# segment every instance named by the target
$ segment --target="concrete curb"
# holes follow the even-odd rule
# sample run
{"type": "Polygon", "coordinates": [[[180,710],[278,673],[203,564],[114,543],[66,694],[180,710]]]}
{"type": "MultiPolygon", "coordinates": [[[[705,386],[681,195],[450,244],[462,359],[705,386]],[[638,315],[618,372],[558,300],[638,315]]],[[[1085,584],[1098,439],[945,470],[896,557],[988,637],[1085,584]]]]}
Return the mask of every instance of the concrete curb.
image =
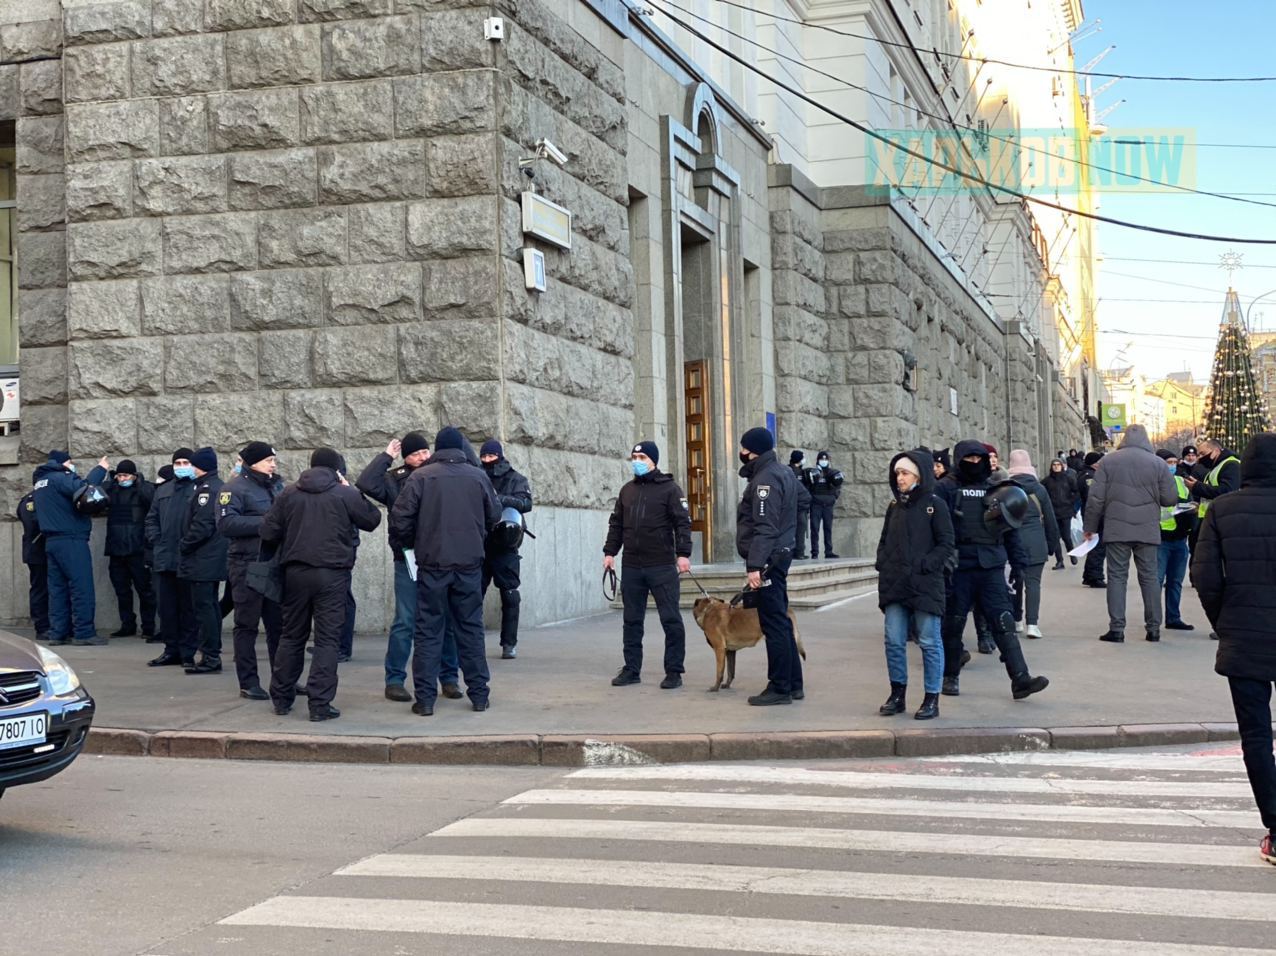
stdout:
{"type": "Polygon", "coordinates": [[[86,754],[339,763],[430,765],[491,765],[576,767],[624,764],[759,760],[937,756],[1056,749],[1099,749],[1217,742],[1240,739],[1234,725],[1213,723],[1179,723],[1083,727],[1035,728],[935,728],[931,729],[685,734],[536,735],[407,737],[349,736],[273,733],[228,733],[172,730],[155,732],[93,727],[84,747],[86,754]]]}

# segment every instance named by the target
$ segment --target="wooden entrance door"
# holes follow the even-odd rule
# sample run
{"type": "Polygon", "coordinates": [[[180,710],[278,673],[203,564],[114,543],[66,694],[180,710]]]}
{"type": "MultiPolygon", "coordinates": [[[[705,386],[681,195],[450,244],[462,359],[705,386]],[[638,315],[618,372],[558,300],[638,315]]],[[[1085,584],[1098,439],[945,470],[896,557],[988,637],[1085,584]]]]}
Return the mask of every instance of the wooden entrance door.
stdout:
{"type": "Polygon", "coordinates": [[[712,485],[710,467],[711,456],[710,405],[708,367],[705,359],[684,363],[685,420],[688,504],[692,531],[703,533],[707,553],[711,527],[711,493],[712,485]]]}

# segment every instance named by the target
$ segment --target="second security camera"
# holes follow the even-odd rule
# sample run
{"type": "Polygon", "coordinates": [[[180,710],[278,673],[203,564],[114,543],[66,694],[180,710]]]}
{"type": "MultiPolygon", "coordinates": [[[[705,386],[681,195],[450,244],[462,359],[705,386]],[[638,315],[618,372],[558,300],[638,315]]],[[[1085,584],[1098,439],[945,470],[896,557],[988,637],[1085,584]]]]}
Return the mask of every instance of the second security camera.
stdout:
{"type": "Polygon", "coordinates": [[[563,167],[567,164],[569,157],[551,141],[543,138],[536,143],[537,154],[552,161],[558,166],[563,167]]]}

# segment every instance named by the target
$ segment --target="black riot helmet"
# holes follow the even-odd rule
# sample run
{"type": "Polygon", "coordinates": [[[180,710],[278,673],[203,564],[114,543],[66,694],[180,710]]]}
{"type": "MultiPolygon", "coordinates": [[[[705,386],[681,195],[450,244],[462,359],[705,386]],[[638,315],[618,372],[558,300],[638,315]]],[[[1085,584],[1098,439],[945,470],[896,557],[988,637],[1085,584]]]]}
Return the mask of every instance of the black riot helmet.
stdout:
{"type": "Polygon", "coordinates": [[[490,548],[502,552],[514,552],[518,550],[523,540],[525,532],[522,515],[518,510],[512,507],[507,507],[502,510],[500,519],[489,533],[488,542],[490,548]]]}
{"type": "Polygon", "coordinates": [[[1021,528],[1030,506],[1027,495],[1022,488],[1013,483],[1008,482],[999,485],[986,494],[985,501],[984,521],[997,532],[1021,528]]]}
{"type": "Polygon", "coordinates": [[[77,512],[88,517],[98,516],[105,513],[109,506],[109,498],[107,494],[98,484],[86,484],[75,493],[73,497],[74,506],[77,512]]]}

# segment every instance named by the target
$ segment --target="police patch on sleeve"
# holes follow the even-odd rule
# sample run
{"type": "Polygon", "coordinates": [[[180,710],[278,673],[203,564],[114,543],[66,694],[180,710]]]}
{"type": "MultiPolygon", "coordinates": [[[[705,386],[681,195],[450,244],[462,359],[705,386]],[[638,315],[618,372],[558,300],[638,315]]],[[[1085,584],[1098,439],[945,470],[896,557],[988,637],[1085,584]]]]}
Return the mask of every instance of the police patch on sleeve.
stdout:
{"type": "Polygon", "coordinates": [[[757,497],[761,499],[766,499],[769,495],[770,489],[770,485],[760,485],[756,491],[757,497]]]}
{"type": "Polygon", "coordinates": [[[689,503],[688,499],[684,497],[680,499],[681,504],[684,509],[685,510],[689,511],[689,503]]]}
{"type": "MultiPolygon", "coordinates": [[[[26,507],[27,512],[33,512],[35,509],[34,502],[27,502],[26,507]]],[[[684,503],[685,505],[685,498],[684,503]]]]}
{"type": "Polygon", "coordinates": [[[198,495],[197,502],[200,507],[204,507],[208,504],[210,496],[208,493],[203,493],[198,495]]]}
{"type": "Polygon", "coordinates": [[[232,496],[230,492],[223,491],[219,496],[219,504],[224,506],[229,504],[232,496]]]}

